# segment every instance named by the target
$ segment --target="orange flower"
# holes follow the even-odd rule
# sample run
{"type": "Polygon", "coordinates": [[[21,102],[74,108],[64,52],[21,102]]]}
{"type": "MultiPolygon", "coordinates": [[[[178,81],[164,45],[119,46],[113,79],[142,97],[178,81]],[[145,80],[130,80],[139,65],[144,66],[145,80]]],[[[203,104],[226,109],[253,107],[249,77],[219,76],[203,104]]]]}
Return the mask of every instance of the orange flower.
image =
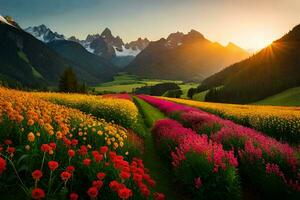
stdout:
{"type": "Polygon", "coordinates": [[[30,142],[34,142],[35,138],[35,136],[31,131],[27,136],[28,141],[30,142]]]}
{"type": "Polygon", "coordinates": [[[29,119],[27,123],[27,125],[31,126],[35,123],[33,119],[29,119]]]}

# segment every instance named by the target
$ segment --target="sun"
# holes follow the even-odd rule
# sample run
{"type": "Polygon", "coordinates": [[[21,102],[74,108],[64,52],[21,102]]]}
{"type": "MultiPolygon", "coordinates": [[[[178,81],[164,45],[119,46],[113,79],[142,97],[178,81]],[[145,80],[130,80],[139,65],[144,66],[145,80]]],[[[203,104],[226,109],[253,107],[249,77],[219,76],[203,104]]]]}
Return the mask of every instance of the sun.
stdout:
{"type": "Polygon", "coordinates": [[[273,43],[272,42],[273,40],[267,37],[260,36],[256,36],[256,37],[249,38],[248,42],[247,42],[252,49],[259,50],[264,48],[268,46],[273,43]]]}

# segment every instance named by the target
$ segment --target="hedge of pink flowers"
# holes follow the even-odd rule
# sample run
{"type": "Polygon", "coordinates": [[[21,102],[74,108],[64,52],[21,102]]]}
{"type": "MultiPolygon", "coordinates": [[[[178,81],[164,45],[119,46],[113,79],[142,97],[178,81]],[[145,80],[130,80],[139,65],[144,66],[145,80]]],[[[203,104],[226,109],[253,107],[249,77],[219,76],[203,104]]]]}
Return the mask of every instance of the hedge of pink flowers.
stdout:
{"type": "Polygon", "coordinates": [[[184,128],[181,124],[174,120],[168,119],[164,119],[156,122],[152,130],[159,150],[164,153],[164,156],[172,163],[175,176],[179,181],[179,182],[185,189],[185,191],[191,195],[193,199],[201,198],[202,199],[239,199],[240,195],[240,186],[236,168],[238,164],[237,160],[234,155],[233,151],[227,151],[223,150],[222,145],[216,142],[210,141],[206,135],[200,135],[188,128],[184,128]]]}
{"type": "Polygon", "coordinates": [[[173,118],[180,122],[186,127],[191,128],[199,134],[205,133],[207,135],[214,141],[222,144],[225,149],[229,150],[233,149],[239,161],[239,170],[242,180],[248,184],[252,184],[262,192],[265,197],[274,198],[298,198],[300,194],[300,184],[299,186],[300,177],[299,164],[300,166],[299,156],[299,152],[287,144],[284,144],[260,132],[236,124],[231,121],[222,119],[216,116],[191,107],[186,106],[149,96],[141,96],[139,97],[156,107],[173,118]]]}

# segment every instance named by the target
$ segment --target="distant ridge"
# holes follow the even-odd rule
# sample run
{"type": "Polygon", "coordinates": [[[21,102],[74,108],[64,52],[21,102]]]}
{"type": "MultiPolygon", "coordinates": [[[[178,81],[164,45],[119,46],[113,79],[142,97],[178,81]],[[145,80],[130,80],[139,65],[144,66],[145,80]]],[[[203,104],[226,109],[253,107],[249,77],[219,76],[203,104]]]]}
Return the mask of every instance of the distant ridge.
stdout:
{"type": "Polygon", "coordinates": [[[206,100],[210,101],[239,103],[245,103],[254,102],[267,97],[278,93],[290,88],[300,86],[300,37],[300,25],[298,25],[285,35],[251,57],[245,60],[232,65],[204,80],[198,90],[203,91],[214,88],[214,87],[223,86],[222,89],[213,90],[206,95],[206,100]]]}
{"type": "Polygon", "coordinates": [[[228,65],[246,58],[249,56],[248,52],[231,43],[225,47],[217,43],[212,42],[208,40],[200,33],[192,29],[189,33],[185,34],[178,32],[170,34],[166,39],[163,38],[157,41],[150,43],[124,70],[124,71],[137,75],[153,78],[188,80],[195,80],[199,81],[223,68],[228,65]]]}

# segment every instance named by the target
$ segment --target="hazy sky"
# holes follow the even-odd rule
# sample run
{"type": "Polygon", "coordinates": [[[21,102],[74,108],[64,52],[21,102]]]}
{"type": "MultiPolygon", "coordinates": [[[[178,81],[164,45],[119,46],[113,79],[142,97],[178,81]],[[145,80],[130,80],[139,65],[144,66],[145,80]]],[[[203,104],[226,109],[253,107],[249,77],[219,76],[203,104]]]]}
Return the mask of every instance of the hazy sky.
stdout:
{"type": "Polygon", "coordinates": [[[206,36],[210,40],[219,42],[225,45],[231,41],[246,49],[255,49],[263,47],[287,32],[300,22],[300,0],[0,0],[0,15],[12,15],[18,23],[23,27],[44,24],[52,29],[69,37],[73,35],[82,39],[89,33],[101,33],[105,27],[109,27],[112,31],[114,35],[119,35],[125,42],[136,39],[139,37],[146,37],[152,40],[156,40],[162,37],[166,37],[169,33],[178,31],[187,32],[191,29],[197,30],[206,36]]]}

